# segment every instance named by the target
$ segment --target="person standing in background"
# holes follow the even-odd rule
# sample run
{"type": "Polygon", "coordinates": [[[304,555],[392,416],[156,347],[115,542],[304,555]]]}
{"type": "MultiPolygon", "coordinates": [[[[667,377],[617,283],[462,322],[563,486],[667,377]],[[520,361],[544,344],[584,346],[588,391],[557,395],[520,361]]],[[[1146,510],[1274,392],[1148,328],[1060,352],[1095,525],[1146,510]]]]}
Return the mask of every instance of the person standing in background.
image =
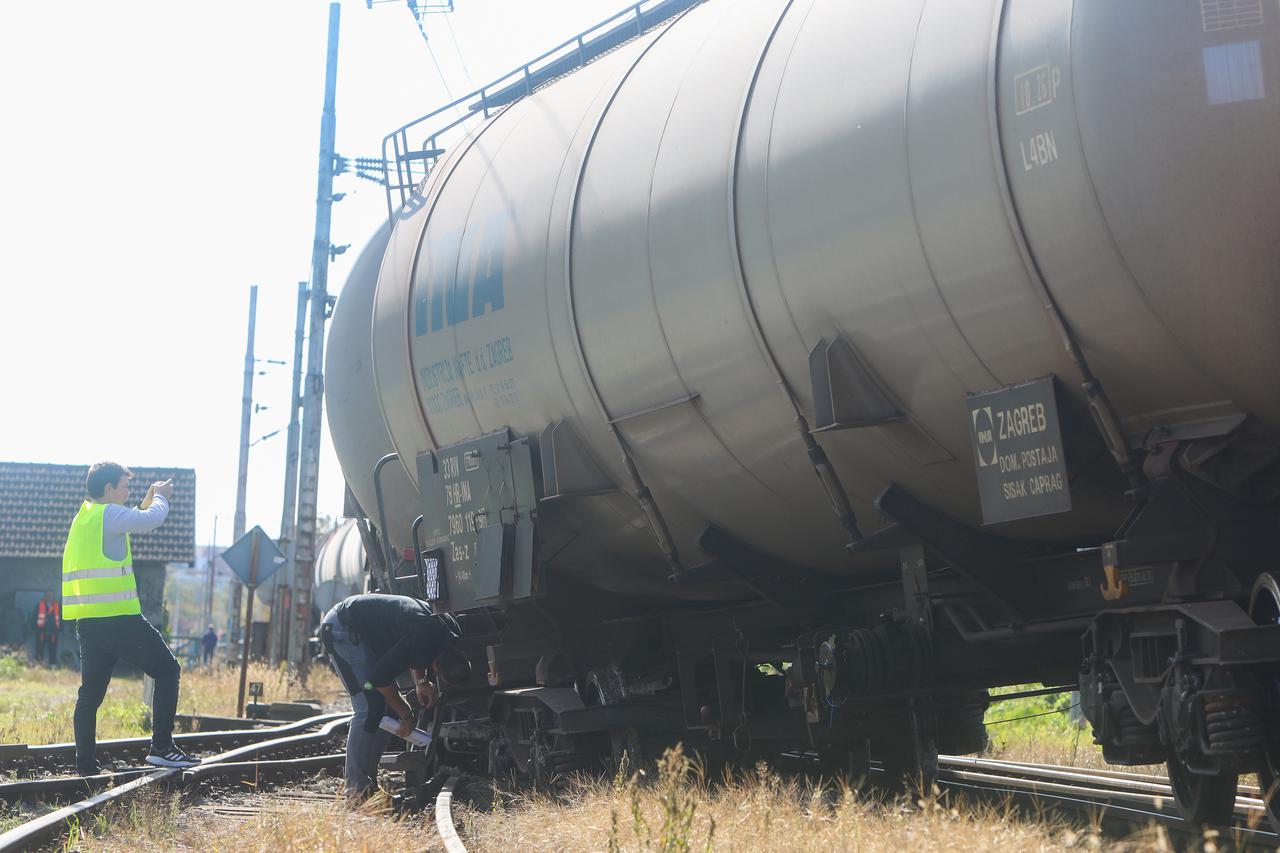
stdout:
{"type": "Polygon", "coordinates": [[[39,664],[47,662],[49,666],[56,666],[59,636],[62,622],[61,607],[51,591],[46,591],[36,606],[33,615],[33,623],[35,631],[35,662],[39,664]]]}
{"type": "Polygon", "coordinates": [[[209,624],[207,632],[202,636],[202,661],[205,667],[209,667],[212,661],[213,655],[217,645],[218,637],[213,625],[209,624]]]}

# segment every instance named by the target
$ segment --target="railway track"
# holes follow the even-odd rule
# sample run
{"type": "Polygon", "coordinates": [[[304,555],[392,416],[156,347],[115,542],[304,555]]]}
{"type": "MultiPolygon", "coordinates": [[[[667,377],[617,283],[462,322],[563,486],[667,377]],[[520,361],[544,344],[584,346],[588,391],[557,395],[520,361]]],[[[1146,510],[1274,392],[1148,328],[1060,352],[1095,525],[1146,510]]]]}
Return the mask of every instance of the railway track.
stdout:
{"type": "MultiPolygon", "coordinates": [[[[987,759],[969,756],[942,756],[939,760],[939,784],[942,789],[980,798],[1030,807],[1036,814],[1049,809],[1099,820],[1110,832],[1124,834],[1158,825],[1175,835],[1201,837],[1205,828],[1188,823],[1179,815],[1171,785],[1166,777],[1122,771],[1088,769],[987,759]]],[[[1280,846],[1280,836],[1269,830],[1257,786],[1241,785],[1236,799],[1233,824],[1216,828],[1221,836],[1242,845],[1270,848],[1280,846]]]]}
{"type": "MultiPolygon", "coordinates": [[[[142,790],[168,785],[188,789],[216,777],[260,778],[269,775],[341,768],[345,755],[335,749],[334,737],[346,728],[350,714],[325,714],[276,728],[179,736],[187,748],[219,746],[232,747],[205,759],[194,768],[136,769],[93,777],[66,777],[25,779],[0,785],[0,799],[15,802],[25,800],[60,802],[80,796],[85,797],[0,834],[0,853],[25,851],[49,841],[75,819],[82,823],[89,814],[112,802],[120,801],[142,790]]],[[[66,744],[28,747],[32,753],[61,755],[66,744]]],[[[136,750],[138,738],[108,743],[112,750],[136,750]]]]}
{"type": "MultiPolygon", "coordinates": [[[[83,798],[0,835],[0,853],[27,849],[49,841],[73,819],[83,820],[91,812],[149,787],[163,786],[189,789],[218,778],[260,779],[281,774],[341,769],[344,758],[333,740],[346,726],[348,714],[328,714],[273,729],[208,733],[195,741],[205,746],[237,744],[191,768],[167,770],[134,769],[95,777],[25,779],[0,785],[0,800],[65,801],[79,796],[83,798]]],[[[1174,836],[1200,838],[1204,829],[1187,823],[1178,815],[1169,781],[1163,776],[1115,770],[1095,770],[973,757],[943,756],[939,759],[939,787],[945,792],[968,799],[1014,805],[1035,814],[1055,813],[1099,823],[1109,835],[1124,836],[1159,824],[1174,836]]],[[[1259,827],[1267,825],[1258,788],[1244,785],[1239,790],[1232,826],[1218,827],[1219,837],[1238,846],[1270,848],[1280,846],[1280,836],[1259,827]]],[[[454,826],[452,808],[462,777],[454,770],[437,776],[438,792],[433,802],[436,830],[447,853],[465,853],[466,849],[454,826]]],[[[230,817],[252,813],[253,806],[207,806],[230,817]]],[[[63,745],[27,748],[33,754],[56,754],[63,745]]],[[[113,746],[125,754],[137,744],[119,740],[113,746]]],[[[13,755],[0,757],[0,764],[13,762],[13,755]]]]}
{"type": "Polygon", "coordinates": [[[457,833],[452,816],[452,803],[454,792],[461,778],[458,774],[451,774],[447,778],[436,797],[434,815],[437,830],[445,849],[446,853],[466,853],[466,848],[457,833]]]}
{"type": "MultiPolygon", "coordinates": [[[[180,734],[174,735],[175,743],[189,752],[202,752],[210,750],[225,750],[270,738],[299,733],[334,720],[349,717],[344,713],[329,713],[270,728],[255,728],[180,734]]],[[[17,778],[35,774],[46,775],[52,771],[73,769],[75,765],[75,743],[57,743],[40,745],[8,744],[0,746],[0,773],[17,778]]],[[[99,761],[133,763],[141,765],[151,743],[148,737],[100,740],[96,750],[99,761]]]]}

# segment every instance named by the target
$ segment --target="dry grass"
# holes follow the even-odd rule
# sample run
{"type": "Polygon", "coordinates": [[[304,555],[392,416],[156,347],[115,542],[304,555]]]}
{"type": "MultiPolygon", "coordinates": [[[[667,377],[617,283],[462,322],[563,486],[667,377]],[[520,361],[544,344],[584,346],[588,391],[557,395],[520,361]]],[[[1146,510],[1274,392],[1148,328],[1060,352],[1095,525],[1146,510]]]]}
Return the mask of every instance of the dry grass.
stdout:
{"type": "Polygon", "coordinates": [[[1032,851],[1065,850],[1166,851],[1176,849],[1159,829],[1122,842],[1104,839],[1094,826],[1074,826],[1055,819],[1030,820],[1009,809],[950,804],[946,799],[884,801],[842,786],[818,785],[780,776],[761,766],[750,774],[708,784],[696,766],[678,751],[670,751],[649,778],[620,776],[611,781],[577,779],[557,798],[525,795],[509,796],[492,810],[455,810],[463,839],[471,853],[505,853],[512,850],[531,850],[690,853],[694,851],[872,851],[893,850],[1032,851]]]}
{"type": "MultiPolygon", "coordinates": [[[[979,851],[1108,851],[1114,853],[1165,853],[1186,848],[1155,827],[1124,840],[1106,839],[1090,821],[1073,824],[1049,815],[1033,819],[1007,807],[951,803],[947,797],[887,800],[851,788],[781,776],[761,765],[752,772],[710,781],[679,749],[668,752],[654,769],[629,775],[625,769],[612,779],[570,778],[555,797],[522,792],[492,792],[493,807],[472,807],[455,800],[454,818],[470,853],[508,853],[512,851],[582,851],[692,853],[707,851],[848,851],[914,850],[979,851]]],[[[353,811],[338,801],[265,802],[260,812],[244,820],[181,808],[177,794],[154,794],[150,798],[119,806],[74,831],[65,848],[92,853],[131,853],[136,850],[283,853],[441,849],[430,811],[396,820],[383,797],[353,811]]],[[[1211,837],[1189,849],[1215,851],[1223,848],[1211,837]]],[[[246,795],[240,802],[259,802],[246,795]]]]}
{"type": "MultiPolygon", "coordinates": [[[[761,766],[751,773],[709,783],[694,764],[675,749],[647,774],[620,774],[612,780],[576,778],[556,797],[517,793],[495,797],[495,807],[484,810],[454,805],[460,832],[470,853],[509,853],[513,851],[660,851],[664,853],[701,853],[705,851],[880,851],[884,850],[1017,851],[1077,850],[1122,853],[1167,853],[1179,848],[1157,829],[1124,841],[1107,840],[1092,825],[1074,826],[1055,819],[1030,820],[1009,809],[951,805],[946,799],[886,801],[861,794],[845,786],[820,785],[781,777],[761,766]]],[[[117,807],[75,831],[64,847],[90,853],[131,853],[138,850],[274,853],[440,850],[430,811],[399,820],[393,817],[384,798],[352,811],[337,801],[269,803],[246,821],[181,808],[177,794],[157,794],[117,807]]]]}
{"type": "Polygon", "coordinates": [[[437,838],[426,814],[399,820],[392,816],[386,799],[371,800],[359,809],[351,810],[338,801],[266,802],[259,813],[243,820],[203,812],[198,809],[182,810],[179,795],[158,793],[105,811],[89,825],[76,828],[63,847],[87,853],[134,853],[139,850],[156,851],[206,851],[212,853],[332,853],[407,851],[440,849],[437,838]]]}
{"type": "MultiPolygon", "coordinates": [[[[346,693],[330,668],[326,666],[311,666],[306,686],[298,680],[296,670],[284,664],[273,668],[262,662],[250,662],[246,681],[258,681],[263,683],[265,702],[284,701],[302,698],[314,698],[327,705],[346,693]]],[[[239,681],[239,665],[208,669],[198,668],[183,673],[178,712],[189,714],[235,715],[239,681]]]]}
{"type": "MultiPolygon", "coordinates": [[[[81,677],[73,670],[29,667],[13,658],[0,659],[0,743],[47,743],[72,741],[72,714],[81,677]]],[[[235,715],[238,686],[238,668],[221,667],[212,669],[197,668],[183,671],[178,708],[179,713],[219,715],[235,715]]],[[[149,732],[147,707],[142,702],[142,676],[115,676],[97,716],[99,739],[139,736],[149,732]]],[[[250,663],[248,680],[263,681],[266,701],[280,701],[310,696],[330,703],[342,690],[335,676],[327,667],[313,667],[305,690],[287,666],[272,668],[262,663],[250,663]]]]}

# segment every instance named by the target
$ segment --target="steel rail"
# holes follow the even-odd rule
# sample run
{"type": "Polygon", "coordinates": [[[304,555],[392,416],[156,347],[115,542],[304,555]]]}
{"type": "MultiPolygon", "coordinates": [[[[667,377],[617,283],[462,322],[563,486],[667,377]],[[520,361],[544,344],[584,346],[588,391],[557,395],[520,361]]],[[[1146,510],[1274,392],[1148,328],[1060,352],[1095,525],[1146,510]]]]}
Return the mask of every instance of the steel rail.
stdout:
{"type": "MultiPolygon", "coordinates": [[[[348,713],[328,713],[275,727],[176,734],[173,739],[181,747],[196,748],[243,743],[307,730],[334,720],[348,718],[348,713]]],[[[64,763],[74,762],[75,743],[56,743],[36,745],[5,745],[5,753],[0,753],[0,768],[31,763],[48,764],[51,759],[64,763]]],[[[96,751],[99,757],[123,756],[146,751],[150,745],[150,737],[101,740],[97,742],[96,751]]]]}
{"type": "Polygon", "coordinates": [[[294,771],[308,771],[328,769],[339,769],[344,766],[346,756],[345,752],[286,759],[260,760],[237,762],[220,762],[188,769],[183,774],[183,785],[190,785],[214,777],[237,776],[252,776],[261,773],[272,773],[294,771]]]}
{"type": "Polygon", "coordinates": [[[46,840],[64,827],[67,822],[80,817],[105,804],[121,798],[142,788],[173,776],[179,771],[175,767],[153,772],[68,806],[63,807],[12,829],[0,835],[0,853],[17,853],[28,850],[37,844],[46,840]]]}
{"type": "MultiPolygon", "coordinates": [[[[956,780],[944,783],[948,790],[980,798],[996,798],[996,802],[1004,805],[1021,804],[1033,815],[1039,817],[1049,810],[1077,812],[1086,816],[1089,821],[1113,834],[1131,833],[1148,829],[1154,824],[1161,825],[1167,832],[1192,839],[1201,839],[1203,829],[1184,820],[1171,805],[1159,812],[1137,806],[1114,803],[1099,803],[1087,790],[1083,795],[1073,796],[1043,792],[1033,793],[984,782],[964,782],[956,780]]],[[[1275,834],[1255,829],[1246,824],[1227,827],[1226,832],[1236,836],[1246,843],[1255,843],[1269,848],[1276,847],[1277,838],[1275,834]]]]}
{"type": "MultiPolygon", "coordinates": [[[[1146,773],[1139,773],[1132,771],[1105,769],[1090,769],[1088,773],[1119,779],[1126,779],[1142,782],[1168,783],[1168,776],[1146,773]]],[[[1027,767],[1039,770],[1050,770],[1077,771],[1081,768],[1061,765],[1047,764],[1042,765],[991,759],[976,759],[989,764],[1006,766],[1015,768],[1020,767],[1027,767]]],[[[1257,785],[1247,784],[1240,784],[1238,789],[1242,794],[1261,799],[1261,790],[1257,785]]],[[[968,761],[972,759],[965,757],[959,760],[968,761]]]]}
{"type": "MultiPolygon", "coordinates": [[[[277,749],[308,746],[314,744],[322,744],[327,741],[340,729],[348,725],[351,714],[341,714],[338,719],[331,719],[320,727],[317,731],[266,740],[241,746],[202,761],[200,767],[235,759],[241,759],[263,752],[269,752],[277,749]]],[[[197,768],[186,768],[191,771],[197,768]]]]}
{"type": "MultiPolygon", "coordinates": [[[[938,782],[945,788],[965,790],[986,795],[996,794],[1008,799],[1022,799],[1040,808],[1047,804],[1098,815],[1110,823],[1140,829],[1156,821],[1174,832],[1196,834],[1200,828],[1185,821],[1178,812],[1172,789],[1162,777],[1116,771],[1089,771],[1075,768],[1016,763],[966,757],[941,756],[938,782]]],[[[1266,820],[1261,799],[1249,796],[1237,796],[1234,812],[1234,823],[1225,829],[1249,841],[1275,847],[1280,835],[1256,828],[1266,820]]],[[[1246,791],[1257,789],[1244,785],[1246,791]]]]}
{"type": "Polygon", "coordinates": [[[1167,776],[1123,770],[1089,768],[1089,769],[1068,765],[1052,764],[1038,764],[1000,759],[980,758],[976,756],[954,756],[944,755],[939,757],[940,764],[974,767],[978,766],[1016,770],[1020,768],[1027,768],[1033,770],[1055,770],[1071,772],[1086,772],[1102,777],[1143,782],[1167,782],[1167,776]]]}
{"type": "Polygon", "coordinates": [[[1128,790],[1084,784],[1079,784],[968,770],[948,770],[939,772],[939,781],[955,781],[1011,788],[1037,794],[1050,794],[1076,798],[1087,798],[1100,804],[1117,803],[1141,806],[1161,812],[1174,801],[1171,794],[1146,791],[1128,790]]]}
{"type": "MultiPolygon", "coordinates": [[[[254,733],[262,737],[277,734],[284,729],[295,730],[304,724],[306,729],[314,726],[318,721],[325,720],[318,731],[277,737],[238,747],[205,759],[197,768],[168,768],[147,772],[121,785],[45,814],[0,835],[0,853],[15,853],[27,850],[58,832],[71,820],[81,818],[102,806],[130,795],[145,787],[173,779],[182,783],[188,773],[227,761],[231,772],[246,772],[252,764],[269,770],[284,769],[285,765],[306,769],[306,759],[285,762],[231,761],[277,750],[297,748],[324,743],[350,721],[350,714],[331,714],[305,720],[276,730],[258,730],[254,733]]],[[[30,780],[26,783],[12,784],[46,783],[53,780],[30,780]]],[[[85,780],[77,777],[73,782],[83,785],[85,780]]],[[[331,761],[334,756],[326,755],[318,758],[331,761]]],[[[202,777],[193,772],[192,783],[202,777]]]]}
{"type": "MultiPolygon", "coordinates": [[[[1166,776],[1101,769],[1089,769],[1059,765],[1045,765],[980,758],[972,756],[939,756],[939,766],[954,769],[969,769],[1008,773],[1049,780],[1088,782],[1096,783],[1105,780],[1107,785],[1127,790],[1149,792],[1169,797],[1173,796],[1171,783],[1166,776]]],[[[1239,784],[1237,796],[1237,806],[1246,805],[1251,808],[1261,803],[1261,791],[1257,785],[1239,784]]]]}
{"type": "Polygon", "coordinates": [[[452,798],[455,787],[460,779],[460,775],[454,774],[449,777],[437,795],[435,802],[435,820],[437,831],[444,845],[446,853],[466,853],[466,848],[456,831],[451,812],[452,798]]]}
{"type": "MultiPolygon", "coordinates": [[[[13,801],[95,791],[124,780],[155,772],[157,768],[143,767],[85,777],[75,776],[17,780],[0,785],[0,800],[13,801]]],[[[220,764],[228,758],[252,754],[261,750],[269,751],[279,748],[297,748],[327,741],[336,728],[346,725],[349,715],[338,714],[312,718],[318,723],[322,723],[320,730],[313,733],[292,734],[251,743],[223,754],[220,764]]],[[[258,733],[262,739],[291,727],[274,730],[260,730],[258,733]]],[[[215,764],[202,764],[207,767],[215,764]]]]}
{"type": "Polygon", "coordinates": [[[148,767],[126,770],[116,773],[106,773],[90,776],[51,777],[36,779],[28,779],[0,784],[0,800],[11,802],[41,799],[39,800],[62,799],[70,795],[90,794],[116,784],[156,772],[157,768],[148,767]]]}
{"type": "MultiPolygon", "coordinates": [[[[1176,798],[1166,776],[1105,769],[1096,770],[1060,765],[1045,765],[966,756],[939,755],[937,781],[940,789],[957,791],[976,796],[995,797],[1004,802],[1019,802],[1032,807],[1033,814],[1039,814],[1046,805],[1065,810],[1087,813],[1090,818],[1127,829],[1143,829],[1156,821],[1172,832],[1197,837],[1201,828],[1186,821],[1178,810],[1176,798]]],[[[1221,828],[1267,847],[1280,847],[1280,834],[1257,828],[1267,822],[1257,785],[1239,785],[1232,824],[1221,828]]],[[[880,761],[871,760],[868,781],[877,786],[884,767],[880,761]]]]}

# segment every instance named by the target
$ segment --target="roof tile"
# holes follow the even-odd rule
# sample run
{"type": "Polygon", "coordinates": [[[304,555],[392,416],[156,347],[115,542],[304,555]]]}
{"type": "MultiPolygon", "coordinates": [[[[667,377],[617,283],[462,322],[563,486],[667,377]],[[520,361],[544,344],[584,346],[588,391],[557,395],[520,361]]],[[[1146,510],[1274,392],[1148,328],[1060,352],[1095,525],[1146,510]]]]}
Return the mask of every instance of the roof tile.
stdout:
{"type": "MultiPolygon", "coordinates": [[[[0,462],[0,557],[21,557],[28,558],[61,557],[70,523],[84,498],[88,465],[0,462]]],[[[151,482],[173,478],[175,487],[169,517],[158,530],[131,537],[135,561],[193,562],[195,543],[195,470],[183,468],[129,466],[134,475],[131,484],[131,503],[140,502],[151,482]]]]}

